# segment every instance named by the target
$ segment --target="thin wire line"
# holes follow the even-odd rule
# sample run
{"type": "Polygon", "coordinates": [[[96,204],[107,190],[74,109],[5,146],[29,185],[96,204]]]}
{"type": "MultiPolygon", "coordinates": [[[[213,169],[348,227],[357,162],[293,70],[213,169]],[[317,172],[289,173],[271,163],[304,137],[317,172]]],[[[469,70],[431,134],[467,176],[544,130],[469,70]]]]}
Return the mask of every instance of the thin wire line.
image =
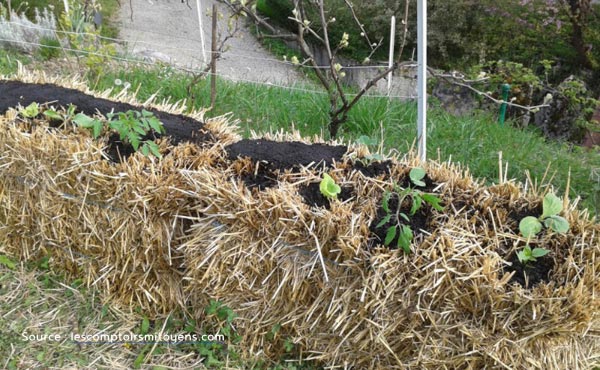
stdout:
{"type": "MultiPolygon", "coordinates": [[[[87,32],[77,32],[54,29],[42,27],[38,25],[28,25],[16,22],[8,21],[3,23],[25,28],[41,30],[64,34],[77,35],[87,35],[96,37],[100,39],[111,41],[124,44],[144,44],[161,48],[165,48],[182,51],[201,52],[203,48],[186,48],[138,40],[130,40],[103,36],[87,32]]],[[[315,66],[300,64],[296,64],[289,61],[270,58],[264,58],[243,54],[234,53],[227,51],[219,51],[205,50],[205,52],[243,58],[277,63],[289,66],[312,69],[330,69],[330,66],[315,66]]],[[[347,66],[342,66],[342,69],[370,69],[387,68],[387,65],[371,65],[367,66],[355,65],[349,65],[347,66]]],[[[198,42],[198,40],[168,35],[150,31],[140,30],[135,30],[171,38],[175,38],[189,41],[198,42]]],[[[238,48],[236,49],[253,53],[257,52],[248,49],[238,48]]]]}
{"type": "MultiPolygon", "coordinates": [[[[147,65],[155,67],[164,67],[165,64],[175,69],[190,73],[202,73],[210,76],[212,73],[192,68],[183,67],[171,63],[157,63],[134,59],[130,59],[111,55],[82,50],[36,43],[18,40],[13,40],[0,38],[0,41],[24,44],[69,51],[90,55],[94,55],[129,63],[134,63],[147,65]]],[[[288,86],[267,82],[262,82],[216,73],[215,76],[234,82],[244,82],[259,85],[314,94],[326,95],[327,93],[322,91],[306,89],[293,86],[288,86]]],[[[411,95],[407,96],[395,95],[377,95],[365,94],[364,97],[375,98],[384,98],[409,100],[416,99],[416,97],[411,95]]],[[[353,93],[348,93],[347,96],[350,97],[358,95],[353,93]]]]}

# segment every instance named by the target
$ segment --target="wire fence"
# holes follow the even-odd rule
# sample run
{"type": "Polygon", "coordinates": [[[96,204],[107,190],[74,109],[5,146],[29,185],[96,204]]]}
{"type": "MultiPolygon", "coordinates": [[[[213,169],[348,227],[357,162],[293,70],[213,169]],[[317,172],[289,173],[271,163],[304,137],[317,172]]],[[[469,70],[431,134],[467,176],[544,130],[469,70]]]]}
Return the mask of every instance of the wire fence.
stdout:
{"type": "MultiPolygon", "coordinates": [[[[162,67],[166,65],[176,70],[187,73],[196,74],[213,75],[226,80],[270,87],[312,94],[328,95],[326,91],[313,88],[307,88],[305,85],[317,86],[309,83],[300,86],[296,83],[290,84],[285,84],[273,82],[260,81],[246,77],[235,76],[225,73],[212,73],[196,66],[188,65],[182,65],[171,60],[166,60],[153,57],[141,57],[134,55],[127,55],[126,51],[118,55],[79,49],[72,46],[59,46],[44,44],[37,42],[4,37],[0,38],[0,42],[33,46],[41,48],[55,49],[74,53],[78,55],[96,56],[125,63],[146,65],[152,67],[162,67]]],[[[34,30],[54,33],[58,39],[70,35],[80,37],[89,37],[101,41],[122,45],[126,48],[138,44],[150,46],[162,50],[168,49],[177,52],[185,51],[198,54],[202,54],[202,48],[183,47],[161,43],[102,36],[95,33],[69,31],[44,27],[34,24],[26,24],[10,21],[3,22],[11,26],[34,30]]],[[[272,58],[258,57],[250,54],[252,50],[240,48],[236,48],[235,51],[220,51],[204,50],[209,54],[215,53],[220,56],[226,53],[228,57],[250,59],[266,63],[275,63],[284,65],[292,70],[301,69],[328,69],[332,66],[315,66],[296,63],[286,60],[272,58]]],[[[368,93],[363,96],[370,98],[382,98],[404,100],[411,100],[416,99],[416,94],[386,94],[368,93]]],[[[344,65],[341,70],[381,70],[387,68],[387,65],[344,65]]],[[[172,38],[196,43],[200,41],[189,37],[169,35],[153,31],[142,31],[166,38],[172,38]]],[[[347,93],[347,97],[352,98],[359,94],[347,93]]],[[[137,32],[141,30],[130,29],[137,32]]]]}

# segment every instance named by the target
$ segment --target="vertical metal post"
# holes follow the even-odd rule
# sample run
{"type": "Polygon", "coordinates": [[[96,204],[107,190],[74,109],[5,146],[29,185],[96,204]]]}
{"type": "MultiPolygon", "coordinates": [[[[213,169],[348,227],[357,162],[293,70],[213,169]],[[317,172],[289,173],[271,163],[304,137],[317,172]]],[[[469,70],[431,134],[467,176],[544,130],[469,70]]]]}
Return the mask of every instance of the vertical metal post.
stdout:
{"type": "Polygon", "coordinates": [[[204,64],[208,63],[207,62],[206,54],[205,41],[202,23],[202,21],[201,0],[197,0],[196,2],[197,8],[199,27],[200,35],[201,40],[202,54],[204,64]]]}
{"type": "Polygon", "coordinates": [[[210,98],[211,104],[211,108],[214,108],[216,99],[216,70],[217,48],[217,35],[218,31],[217,26],[217,17],[218,17],[216,4],[213,4],[212,11],[212,29],[211,52],[211,93],[210,98]]]}
{"type": "Polygon", "coordinates": [[[426,144],[427,120],[427,0],[417,0],[417,39],[418,79],[417,83],[418,87],[418,134],[417,138],[418,142],[418,154],[421,161],[426,162],[426,152],[427,148],[426,144]]]}
{"type": "MultiPolygon", "coordinates": [[[[391,21],[390,43],[389,50],[389,59],[388,68],[392,68],[394,60],[395,37],[396,31],[396,20],[395,16],[392,16],[391,21]]],[[[390,71],[388,78],[387,85],[388,95],[390,95],[391,91],[393,72],[394,71],[390,71]]]]}
{"type": "Polygon", "coordinates": [[[501,104],[499,118],[499,124],[504,127],[505,117],[506,117],[507,103],[510,89],[510,85],[506,83],[502,85],[502,95],[503,103],[501,104]]]}

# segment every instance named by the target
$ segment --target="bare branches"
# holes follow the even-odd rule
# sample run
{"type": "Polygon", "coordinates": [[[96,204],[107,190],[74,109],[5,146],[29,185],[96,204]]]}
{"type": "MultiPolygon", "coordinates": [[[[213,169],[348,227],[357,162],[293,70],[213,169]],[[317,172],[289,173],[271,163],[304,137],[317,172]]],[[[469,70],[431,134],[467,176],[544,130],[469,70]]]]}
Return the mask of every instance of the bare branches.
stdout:
{"type": "Polygon", "coordinates": [[[537,112],[541,108],[549,107],[549,104],[543,104],[532,106],[526,106],[494,98],[490,93],[484,92],[477,89],[472,86],[473,83],[483,82],[487,80],[487,78],[478,79],[474,80],[468,80],[462,77],[455,74],[443,74],[435,72],[433,69],[429,68],[428,71],[435,77],[440,78],[449,83],[458,86],[464,87],[480,96],[482,96],[491,101],[497,104],[502,104],[504,103],[512,107],[522,109],[528,112],[533,113],[537,112]]]}
{"type": "MultiPolygon", "coordinates": [[[[330,114],[329,132],[332,137],[336,136],[340,127],[348,119],[348,113],[367,92],[397,67],[400,59],[394,65],[371,78],[350,101],[344,81],[346,74],[341,64],[339,55],[342,50],[348,47],[351,41],[348,33],[344,33],[341,40],[330,40],[329,25],[335,22],[335,17],[329,17],[325,8],[324,0],[293,0],[294,9],[290,18],[296,25],[296,32],[281,31],[272,25],[268,19],[262,17],[256,13],[255,0],[240,1],[222,0],[235,14],[248,16],[254,23],[262,27],[266,35],[261,37],[277,38],[291,41],[295,41],[306,59],[303,63],[308,63],[313,66],[312,70],[328,95],[330,103],[329,116],[330,114]],[[313,53],[313,47],[307,42],[307,35],[310,36],[310,40],[325,50],[326,54],[328,69],[322,71],[313,53]],[[314,15],[315,19],[309,19],[308,14],[314,15]]],[[[383,38],[377,43],[373,43],[364,26],[360,21],[350,0],[344,0],[348,10],[361,32],[361,37],[367,42],[371,51],[368,60],[383,43],[383,38]]],[[[408,8],[410,0],[405,0],[405,12],[403,21],[404,33],[400,50],[403,51],[407,38],[408,8]]]]}

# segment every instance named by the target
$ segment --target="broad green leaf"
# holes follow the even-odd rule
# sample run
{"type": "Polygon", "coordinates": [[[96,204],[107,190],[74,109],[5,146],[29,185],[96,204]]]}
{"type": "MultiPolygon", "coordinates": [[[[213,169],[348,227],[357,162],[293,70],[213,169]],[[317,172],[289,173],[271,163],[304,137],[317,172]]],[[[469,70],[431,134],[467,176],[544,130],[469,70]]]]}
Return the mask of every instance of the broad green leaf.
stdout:
{"type": "Polygon", "coordinates": [[[412,198],[412,206],[409,213],[411,216],[413,215],[421,208],[422,204],[423,198],[417,194],[414,194],[412,198]]]}
{"type": "Polygon", "coordinates": [[[385,240],[384,243],[384,245],[389,246],[396,236],[397,232],[397,230],[396,226],[393,226],[387,229],[385,240]]]}
{"type": "Polygon", "coordinates": [[[435,210],[439,211],[443,211],[444,207],[440,205],[441,201],[441,199],[433,194],[423,193],[421,196],[425,202],[431,205],[435,210]]]}
{"type": "Polygon", "coordinates": [[[94,138],[98,138],[100,135],[102,131],[104,125],[102,121],[98,120],[95,120],[94,124],[93,122],[93,136],[94,138]]]}
{"type": "Polygon", "coordinates": [[[47,110],[43,113],[47,118],[55,120],[64,120],[63,116],[62,116],[57,112],[51,109],[49,110],[47,110]]]}
{"type": "Polygon", "coordinates": [[[140,150],[141,152],[144,156],[148,156],[149,154],[149,147],[147,143],[143,145],[140,150]]]}
{"type": "Polygon", "coordinates": [[[31,103],[27,107],[20,110],[21,115],[26,118],[34,118],[38,116],[39,112],[39,104],[35,102],[31,103]]]}
{"type": "Polygon", "coordinates": [[[519,261],[519,262],[523,264],[529,261],[530,257],[525,254],[524,251],[520,251],[517,253],[517,257],[519,261]]]}
{"type": "Polygon", "coordinates": [[[387,214],[376,226],[376,228],[380,228],[382,227],[390,221],[392,216],[391,214],[387,214]]]}
{"type": "Polygon", "coordinates": [[[402,248],[403,249],[405,253],[409,254],[410,252],[410,245],[412,241],[413,237],[413,234],[411,229],[407,226],[402,226],[402,229],[398,239],[398,247],[402,248]]]}
{"type": "Polygon", "coordinates": [[[519,229],[522,235],[527,238],[532,237],[538,234],[542,229],[542,225],[538,219],[532,216],[527,216],[521,220],[519,225],[519,229]]]}
{"type": "Polygon", "coordinates": [[[136,126],[133,126],[133,130],[142,136],[147,134],[147,131],[142,128],[142,127],[138,125],[134,125],[136,126]]]}
{"type": "Polygon", "coordinates": [[[567,233],[570,227],[569,222],[564,218],[560,216],[556,215],[552,215],[544,220],[544,223],[546,227],[551,229],[556,232],[562,234],[567,233]]]}
{"type": "Polygon", "coordinates": [[[378,144],[378,142],[377,140],[366,135],[363,135],[359,137],[356,142],[359,144],[361,144],[367,146],[373,146],[378,144]]]}
{"type": "Polygon", "coordinates": [[[322,181],[320,183],[320,190],[323,195],[328,198],[336,198],[337,196],[341,191],[341,190],[340,186],[336,184],[334,180],[328,174],[324,173],[322,181]]]}
{"type": "Polygon", "coordinates": [[[151,141],[152,142],[148,142],[148,145],[152,154],[156,157],[158,158],[162,158],[162,156],[159,150],[159,148],[157,144],[151,141]]]}
{"type": "Polygon", "coordinates": [[[552,193],[548,193],[544,198],[543,203],[543,213],[540,219],[544,219],[551,216],[556,215],[562,211],[562,201],[557,196],[552,193]]]}
{"type": "Polygon", "coordinates": [[[542,257],[546,255],[551,251],[543,248],[534,248],[531,253],[531,256],[535,258],[536,258],[542,257]]]}
{"type": "Polygon", "coordinates": [[[407,222],[410,222],[410,219],[409,218],[405,213],[401,212],[400,211],[399,216],[402,218],[407,222]]]}
{"type": "Polygon", "coordinates": [[[382,208],[386,213],[390,213],[389,205],[389,201],[391,197],[392,193],[388,191],[387,191],[383,194],[382,203],[382,208]]]}
{"type": "Polygon", "coordinates": [[[93,128],[96,119],[93,118],[86,115],[82,113],[78,113],[73,119],[73,123],[74,122],[79,126],[85,128],[93,128]]]}
{"type": "Polygon", "coordinates": [[[129,132],[127,136],[127,141],[131,144],[135,151],[137,151],[139,147],[140,143],[140,139],[138,135],[134,132],[129,132]]]}
{"type": "Polygon", "coordinates": [[[160,122],[157,118],[151,117],[153,118],[148,118],[148,123],[150,126],[155,132],[163,134],[165,131],[164,127],[161,121],[160,122]]]}
{"type": "Polygon", "coordinates": [[[422,180],[425,176],[426,174],[425,170],[419,167],[415,167],[409,172],[409,176],[411,180],[414,184],[418,186],[422,186],[422,187],[426,185],[422,180]]]}
{"type": "Polygon", "coordinates": [[[16,268],[16,263],[4,255],[0,255],[0,265],[3,265],[12,270],[16,268]]]}

